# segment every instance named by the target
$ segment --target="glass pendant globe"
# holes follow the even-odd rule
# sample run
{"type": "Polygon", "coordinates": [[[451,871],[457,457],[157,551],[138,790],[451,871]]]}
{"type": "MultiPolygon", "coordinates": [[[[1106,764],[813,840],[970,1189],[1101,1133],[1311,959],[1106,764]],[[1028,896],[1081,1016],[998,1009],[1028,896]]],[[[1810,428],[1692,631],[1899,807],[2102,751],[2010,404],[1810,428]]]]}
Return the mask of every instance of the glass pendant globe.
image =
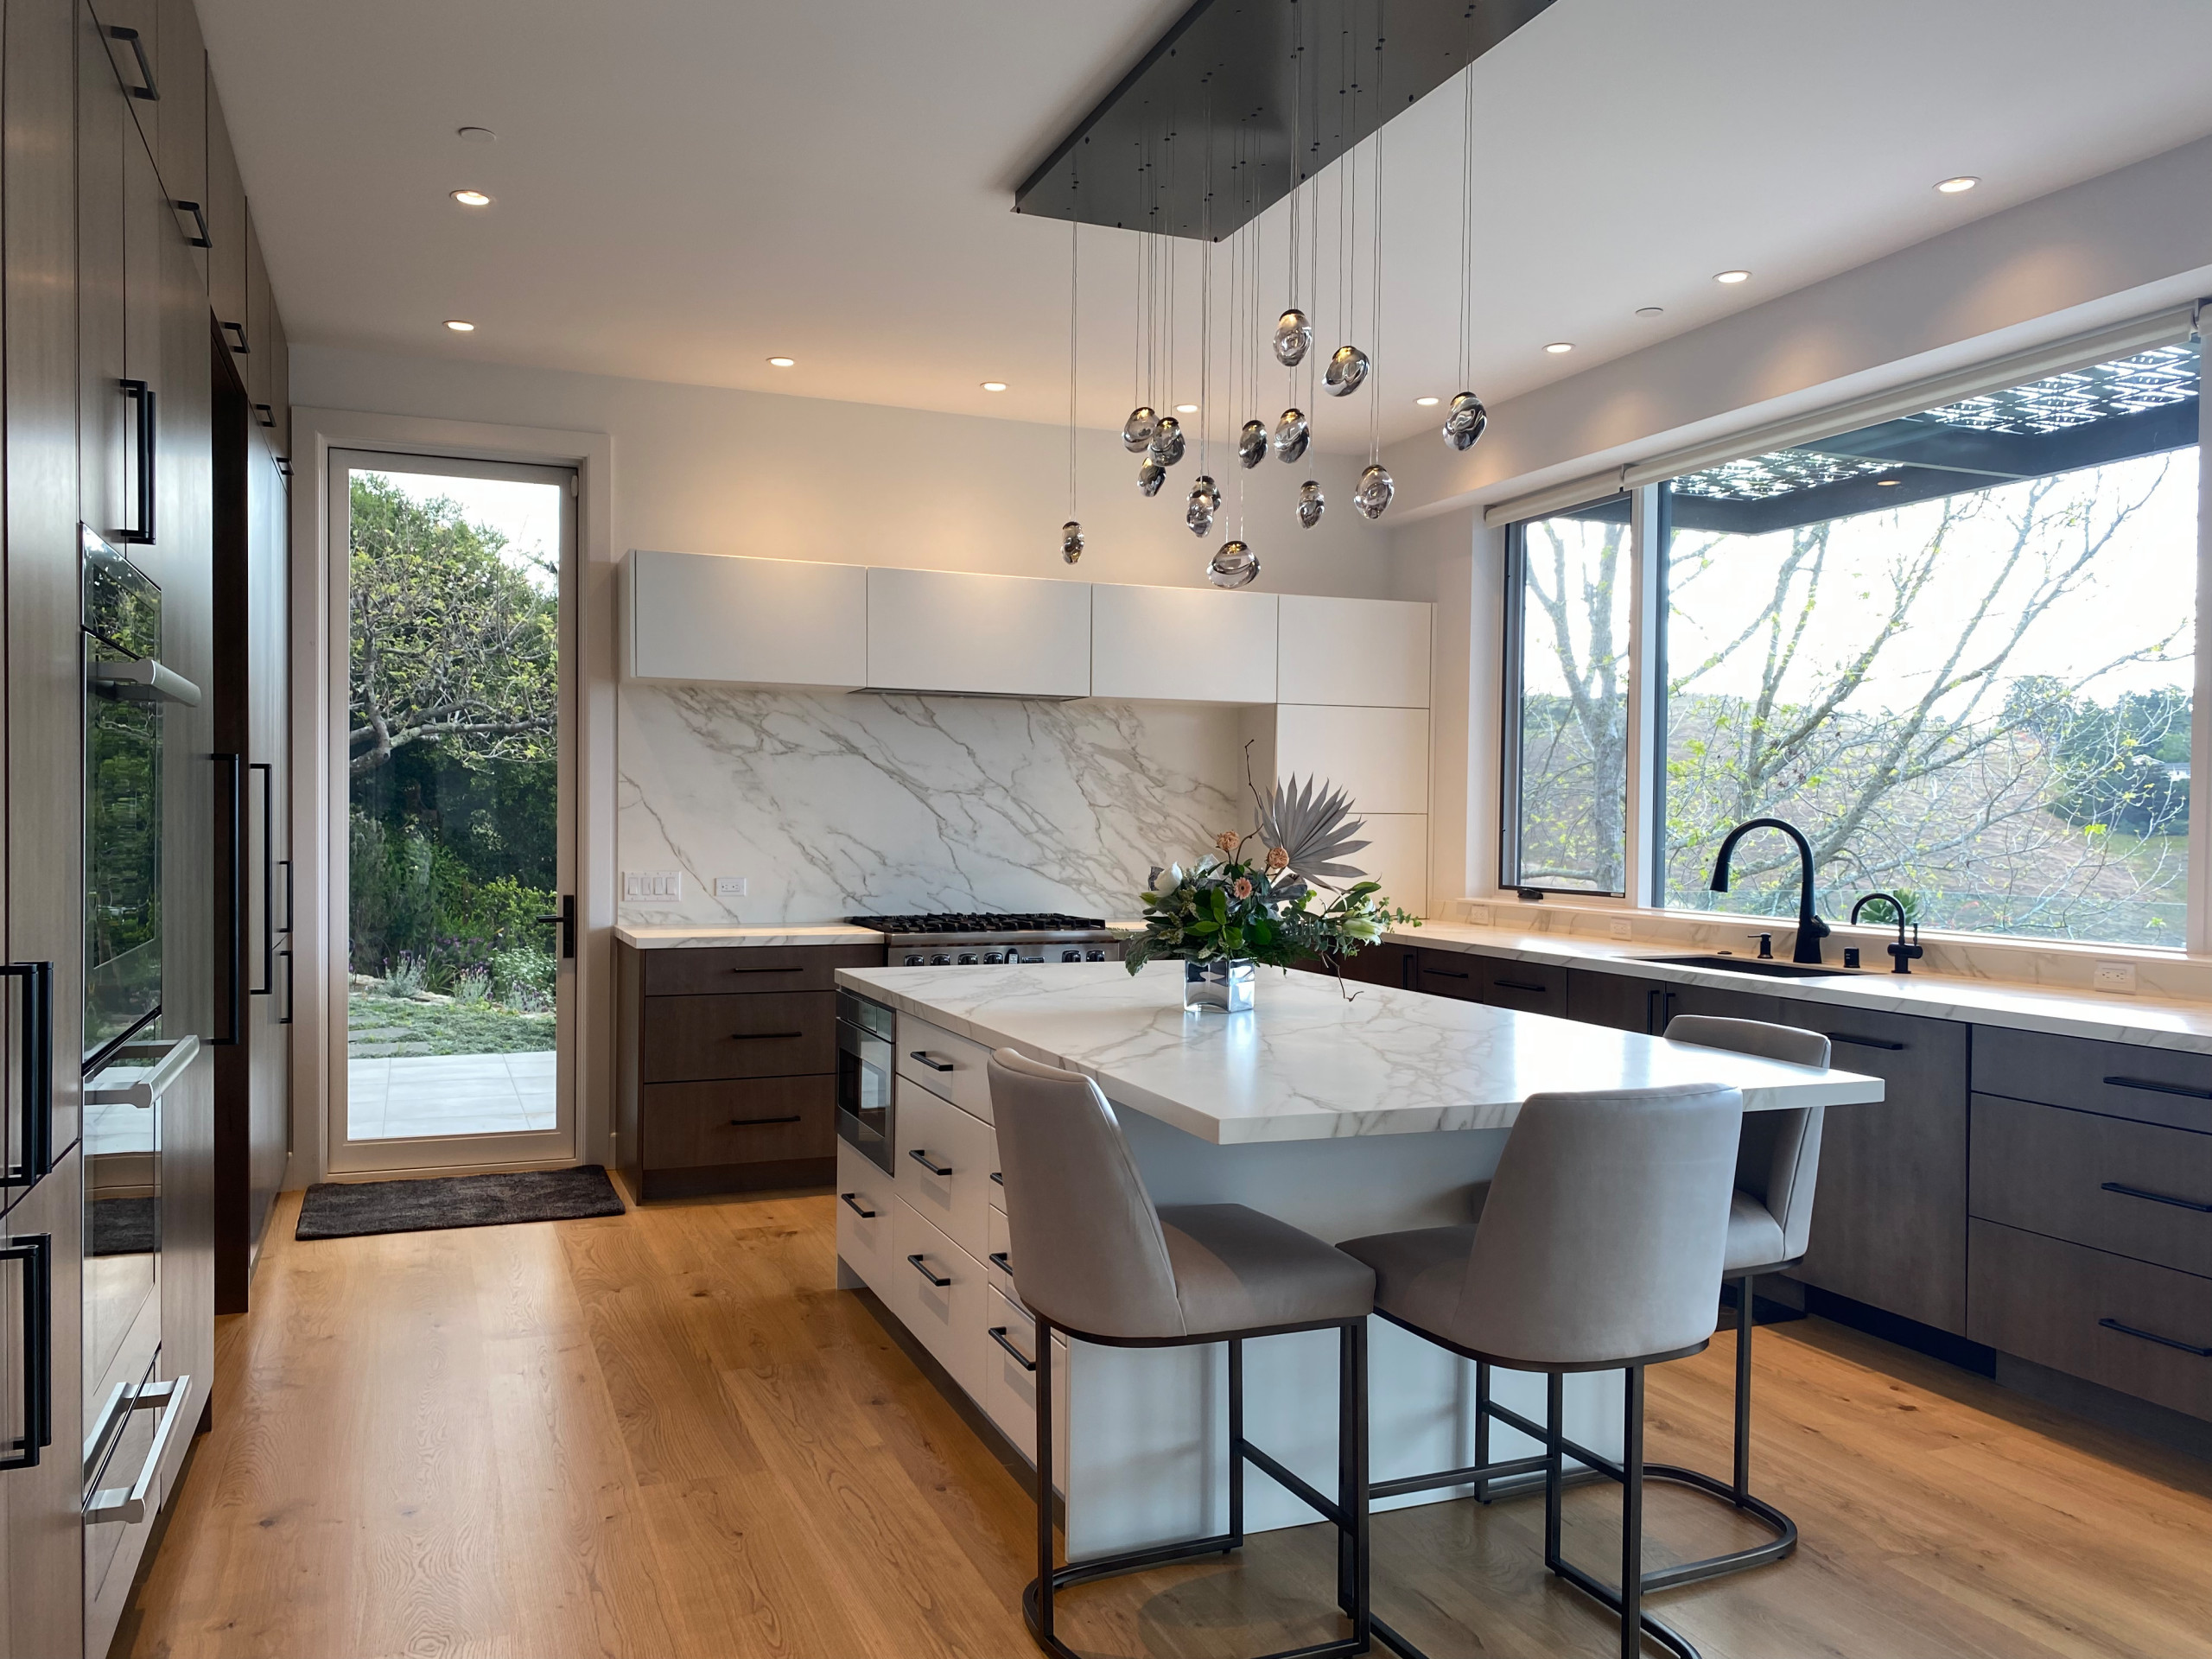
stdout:
{"type": "Polygon", "coordinates": [[[1322,518],[1325,506],[1325,499],[1318,480],[1308,480],[1300,486],[1298,498],[1297,512],[1301,528],[1311,529],[1317,526],[1322,518]]]}
{"type": "Polygon", "coordinates": [[[1147,498],[1157,496],[1166,478],[1166,468],[1148,458],[1140,467],[1137,478],[1141,494],[1147,498]]]}
{"type": "Polygon", "coordinates": [[[1480,398],[1471,391],[1463,391],[1454,396],[1440,434],[1451,448],[1457,451],[1464,451],[1472,447],[1487,428],[1487,412],[1480,398]]]}
{"type": "Polygon", "coordinates": [[[1355,346],[1346,345],[1338,347],[1332,355],[1324,374],[1324,390],[1332,396],[1340,397],[1350,395],[1365,381],[1370,366],[1367,353],[1355,346]]]}
{"type": "Polygon", "coordinates": [[[1279,419],[1272,440],[1274,450],[1279,460],[1287,463],[1294,463],[1301,459],[1307,448],[1311,437],[1309,421],[1302,411],[1294,407],[1284,411],[1279,419]]]}
{"type": "Polygon", "coordinates": [[[1147,448],[1159,418],[1156,413],[1148,406],[1141,405],[1130,413],[1122,429],[1122,438],[1126,449],[1132,453],[1141,453],[1147,448]]]}
{"type": "Polygon", "coordinates": [[[1085,543],[1079,522],[1071,520],[1063,524],[1061,540],[1061,555],[1066,563],[1072,565],[1078,562],[1084,550],[1085,543]]]}
{"type": "Polygon", "coordinates": [[[1260,562],[1245,543],[1240,540],[1232,540],[1223,544],[1210,558],[1207,569],[1208,579],[1215,587],[1233,589],[1249,586],[1260,574],[1260,562]]]}
{"type": "Polygon", "coordinates": [[[1395,489],[1389,471],[1379,464],[1371,464],[1363,471],[1354,499],[1355,508],[1369,520],[1377,519],[1392,500],[1395,489]]]}
{"type": "Polygon", "coordinates": [[[1267,425],[1260,420],[1253,419],[1245,423],[1241,429],[1237,444],[1237,454],[1240,464],[1247,469],[1258,466],[1267,456],[1268,447],[1268,435],[1267,425]]]}
{"type": "Polygon", "coordinates": [[[1272,341],[1274,354],[1281,366],[1293,367],[1302,362],[1313,345],[1313,334],[1311,322],[1301,310],[1293,308],[1282,313],[1276,325],[1272,341]]]}
{"type": "Polygon", "coordinates": [[[1179,462],[1185,454],[1185,442],[1179,422],[1173,415],[1160,416],[1154,426],[1147,451],[1149,460],[1163,467],[1171,467],[1179,462]]]}
{"type": "Polygon", "coordinates": [[[1219,503],[1218,494],[1211,489],[1211,480],[1202,477],[1191,491],[1186,504],[1186,526],[1193,535],[1202,539],[1210,535],[1219,503]]]}

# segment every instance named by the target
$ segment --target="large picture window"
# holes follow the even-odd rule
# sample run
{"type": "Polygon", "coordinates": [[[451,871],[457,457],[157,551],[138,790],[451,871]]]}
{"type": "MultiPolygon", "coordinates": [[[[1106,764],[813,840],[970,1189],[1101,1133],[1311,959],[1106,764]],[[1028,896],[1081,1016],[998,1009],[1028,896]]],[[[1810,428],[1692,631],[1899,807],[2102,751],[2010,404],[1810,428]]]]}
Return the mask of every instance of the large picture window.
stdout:
{"type": "Polygon", "coordinates": [[[1779,835],[1745,842],[1726,895],[1707,886],[1719,839],[1745,818],[1776,815],[1802,828],[1813,845],[1821,912],[1841,920],[1858,895],[1885,890],[1928,928],[2136,945],[2185,944],[2198,545],[2198,350],[2180,341],[1674,478],[1657,486],[1643,516],[1656,626],[1646,642],[1656,750],[1634,779],[1624,749],[1630,574],[1621,503],[1513,527],[1519,622],[1517,824],[1509,824],[1508,855],[1536,885],[1624,892],[1628,822],[1648,825],[1649,899],[1673,907],[1782,916],[1796,909],[1798,855],[1779,835]]]}

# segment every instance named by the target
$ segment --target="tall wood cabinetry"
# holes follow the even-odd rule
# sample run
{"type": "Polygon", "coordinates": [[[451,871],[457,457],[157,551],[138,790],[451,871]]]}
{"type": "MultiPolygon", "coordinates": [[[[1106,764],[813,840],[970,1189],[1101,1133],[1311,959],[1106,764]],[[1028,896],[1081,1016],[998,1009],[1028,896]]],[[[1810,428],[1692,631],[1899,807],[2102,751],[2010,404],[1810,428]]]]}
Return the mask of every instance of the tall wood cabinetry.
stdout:
{"type": "Polygon", "coordinates": [[[0,1192],[0,1659],[104,1654],[211,1395],[214,1313],[230,1251],[244,1264],[283,1169],[285,1071],[274,976],[281,840],[261,827],[285,823],[285,404],[283,340],[218,112],[191,0],[0,0],[0,443],[4,443],[4,549],[0,549],[0,825],[7,848],[0,868],[0,1077],[6,1169],[0,1192]],[[87,722],[104,704],[90,670],[118,661],[92,632],[86,572],[98,566],[156,598],[156,622],[129,654],[158,660],[171,690],[137,721],[149,765],[89,773],[87,722]],[[150,831],[132,842],[158,880],[147,1016],[108,1041],[105,1006],[87,1000],[87,963],[109,912],[104,826],[117,790],[150,831]],[[257,419],[222,312],[268,355],[257,419]]]}

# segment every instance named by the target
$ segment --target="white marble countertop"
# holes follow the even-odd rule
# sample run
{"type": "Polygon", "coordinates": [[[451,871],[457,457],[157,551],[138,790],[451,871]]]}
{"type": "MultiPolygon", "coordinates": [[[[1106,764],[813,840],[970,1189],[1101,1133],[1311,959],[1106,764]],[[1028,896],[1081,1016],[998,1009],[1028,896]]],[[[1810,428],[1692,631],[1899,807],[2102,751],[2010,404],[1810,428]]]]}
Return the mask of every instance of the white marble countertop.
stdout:
{"type": "MultiPolygon", "coordinates": [[[[1815,981],[1772,977],[1654,962],[1650,957],[1694,953],[1694,944],[1613,941],[1452,923],[1429,923],[1387,933],[1387,942],[1550,965],[1593,968],[1665,982],[1764,994],[1783,998],[2212,1054],[2212,1005],[2132,995],[2096,995],[1948,975],[1896,975],[1883,968],[1850,971],[1815,981]]],[[[1823,947],[1839,963],[1841,952],[1830,940],[1823,947]]]]}
{"type": "Polygon", "coordinates": [[[1214,1143],[1233,1144],[1509,1127],[1532,1093],[1716,1080],[1743,1089],[1747,1109],[1880,1101],[1881,1080],[1837,1071],[1825,1071],[1393,988],[1359,986],[1348,1001],[1331,978],[1262,969],[1250,1014],[1186,1014],[1180,1006],[1180,963],[1161,962],[1132,976],[1119,963],[839,969],[838,983],[991,1047],[1008,1046],[1096,1077],[1109,1099],[1214,1143]]]}
{"type": "Polygon", "coordinates": [[[877,931],[841,924],[773,924],[756,925],[618,925],[613,931],[617,940],[639,949],[760,947],[880,944],[886,936],[877,931]]]}

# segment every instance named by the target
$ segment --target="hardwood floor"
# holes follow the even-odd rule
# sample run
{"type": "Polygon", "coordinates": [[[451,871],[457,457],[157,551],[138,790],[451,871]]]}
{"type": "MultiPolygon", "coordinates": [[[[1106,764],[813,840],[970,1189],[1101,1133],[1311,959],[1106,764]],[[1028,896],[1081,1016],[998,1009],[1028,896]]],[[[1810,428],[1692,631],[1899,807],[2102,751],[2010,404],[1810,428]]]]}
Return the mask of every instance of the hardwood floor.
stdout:
{"type": "MultiPolygon", "coordinates": [[[[813,1193],[658,1205],[620,1218],[296,1243],[296,1193],[284,1198],[248,1314],[220,1322],[214,1431],[199,1445],[158,1555],[127,1617],[118,1649],[144,1656],[283,1656],[289,1659],[598,1655],[1017,1659],[1033,1651],[1017,1611],[1034,1524],[1028,1497],[854,1295],[834,1289],[832,1198],[813,1193]]],[[[1961,1374],[1813,1320],[1759,1332],[1757,1469],[1763,1491],[1800,1520],[1805,1543],[1782,1566],[1657,1599],[1712,1659],[2212,1656],[2212,1479],[2204,1465],[2090,1428],[1961,1374]]],[[[1376,1518],[1376,1605],[1436,1656],[1613,1653],[1607,1618],[1541,1570],[1539,1503],[1438,1504],[1376,1518]]],[[[1240,1562],[1168,1569],[1069,1597],[1065,1630],[1086,1652],[1211,1659],[1332,1635],[1332,1545],[1317,1528],[1259,1536],[1240,1562]]],[[[1725,1471],[1732,1351],[1725,1335],[1702,1357],[1653,1372],[1651,1455],[1725,1471]]],[[[1704,1553],[1733,1534],[1713,1506],[1653,1489],[1652,1552],[1704,1553]]],[[[1609,1573],[1618,1500],[1609,1486],[1570,1494],[1569,1553],[1609,1573]]]]}

